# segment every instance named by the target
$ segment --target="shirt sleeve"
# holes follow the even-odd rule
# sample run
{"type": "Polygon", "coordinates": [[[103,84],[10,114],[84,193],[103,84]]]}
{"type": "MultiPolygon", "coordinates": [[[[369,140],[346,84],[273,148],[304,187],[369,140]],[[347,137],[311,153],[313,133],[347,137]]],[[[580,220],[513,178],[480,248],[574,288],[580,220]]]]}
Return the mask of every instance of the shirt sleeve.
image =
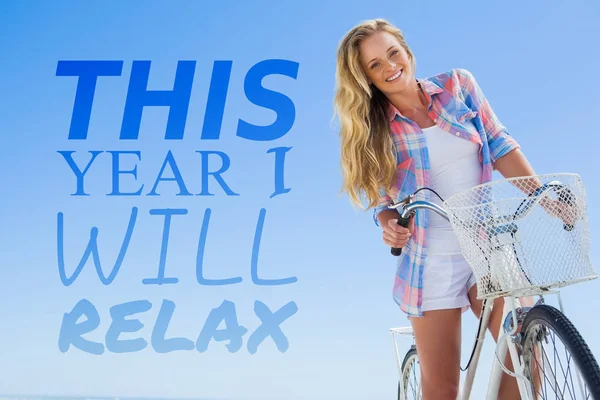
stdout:
{"type": "Polygon", "coordinates": [[[487,138],[490,151],[490,156],[493,163],[510,152],[520,147],[516,140],[509,134],[506,128],[497,117],[473,75],[469,71],[462,69],[457,70],[464,95],[466,104],[474,111],[478,112],[481,118],[487,138]]]}
{"type": "Polygon", "coordinates": [[[374,207],[373,216],[374,221],[377,226],[381,226],[380,225],[377,218],[380,212],[385,210],[388,209],[388,205],[392,204],[392,200],[391,198],[382,187],[379,192],[380,196],[378,202],[378,204],[374,207]]]}

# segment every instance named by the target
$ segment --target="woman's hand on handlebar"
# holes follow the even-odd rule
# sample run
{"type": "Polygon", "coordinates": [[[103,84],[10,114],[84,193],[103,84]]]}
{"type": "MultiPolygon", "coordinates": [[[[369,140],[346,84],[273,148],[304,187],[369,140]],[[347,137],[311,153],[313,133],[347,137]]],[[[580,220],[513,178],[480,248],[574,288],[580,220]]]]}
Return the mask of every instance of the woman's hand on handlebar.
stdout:
{"type": "Polygon", "coordinates": [[[566,227],[572,228],[580,217],[579,210],[574,202],[574,199],[566,198],[562,198],[558,200],[553,200],[546,198],[541,200],[540,204],[549,214],[562,220],[566,227]]]}
{"type": "Polygon", "coordinates": [[[383,239],[384,243],[390,247],[395,248],[403,248],[406,244],[410,238],[413,231],[414,225],[414,218],[410,217],[410,222],[408,228],[403,227],[397,223],[397,217],[387,219],[387,223],[383,224],[383,239]]]}

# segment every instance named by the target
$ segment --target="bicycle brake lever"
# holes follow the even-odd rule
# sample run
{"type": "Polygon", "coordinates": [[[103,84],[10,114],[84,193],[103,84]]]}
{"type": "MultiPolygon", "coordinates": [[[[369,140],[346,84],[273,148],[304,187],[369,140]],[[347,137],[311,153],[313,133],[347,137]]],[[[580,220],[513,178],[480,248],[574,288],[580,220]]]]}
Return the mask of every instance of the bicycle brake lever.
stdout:
{"type": "Polygon", "coordinates": [[[414,196],[412,193],[411,195],[410,195],[396,203],[389,205],[388,206],[389,209],[397,209],[402,206],[405,206],[413,202],[414,196]]]}

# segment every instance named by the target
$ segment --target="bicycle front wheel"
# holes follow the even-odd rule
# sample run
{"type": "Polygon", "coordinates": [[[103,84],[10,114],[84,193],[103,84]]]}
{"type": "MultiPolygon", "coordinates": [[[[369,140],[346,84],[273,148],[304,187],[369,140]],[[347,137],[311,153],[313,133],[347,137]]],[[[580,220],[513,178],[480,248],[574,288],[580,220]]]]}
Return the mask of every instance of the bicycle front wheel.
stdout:
{"type": "Polygon", "coordinates": [[[538,305],[530,310],[523,321],[521,346],[526,375],[529,381],[535,399],[595,399],[600,400],[600,368],[592,353],[582,337],[568,318],[556,308],[546,305],[538,305]]]}
{"type": "Polygon", "coordinates": [[[401,378],[398,389],[398,400],[405,400],[422,399],[420,367],[416,348],[414,344],[406,354],[402,363],[401,370],[402,371],[401,378]]]}

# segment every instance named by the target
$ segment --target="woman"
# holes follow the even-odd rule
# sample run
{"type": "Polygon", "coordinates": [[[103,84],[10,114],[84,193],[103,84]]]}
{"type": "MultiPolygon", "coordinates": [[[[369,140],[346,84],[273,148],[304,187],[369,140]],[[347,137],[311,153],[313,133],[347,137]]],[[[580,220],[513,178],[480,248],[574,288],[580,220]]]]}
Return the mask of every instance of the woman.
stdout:
{"type": "MultiPolygon", "coordinates": [[[[472,272],[461,254],[459,244],[448,222],[432,212],[418,212],[406,229],[397,224],[398,211],[386,209],[391,201],[401,199],[423,186],[433,188],[442,198],[491,180],[493,169],[498,170],[504,177],[529,176],[535,173],[517,144],[497,118],[472,74],[462,69],[456,69],[425,79],[415,79],[415,59],[400,30],[384,20],[378,19],[364,22],[350,30],[340,43],[337,56],[337,86],[335,104],[341,125],[341,158],[344,174],[344,188],[354,203],[361,204],[360,197],[365,194],[369,206],[374,208],[375,222],[382,227],[384,244],[404,249],[399,261],[393,292],[395,300],[411,320],[420,361],[424,399],[455,399],[458,393],[460,373],[461,315],[470,307],[478,318],[481,306],[472,272]]],[[[519,399],[518,391],[515,379],[504,374],[499,399],[519,399]]],[[[495,341],[501,324],[502,300],[497,300],[491,316],[489,327],[495,341]]],[[[431,201],[437,200],[427,190],[419,193],[431,201]]]]}

